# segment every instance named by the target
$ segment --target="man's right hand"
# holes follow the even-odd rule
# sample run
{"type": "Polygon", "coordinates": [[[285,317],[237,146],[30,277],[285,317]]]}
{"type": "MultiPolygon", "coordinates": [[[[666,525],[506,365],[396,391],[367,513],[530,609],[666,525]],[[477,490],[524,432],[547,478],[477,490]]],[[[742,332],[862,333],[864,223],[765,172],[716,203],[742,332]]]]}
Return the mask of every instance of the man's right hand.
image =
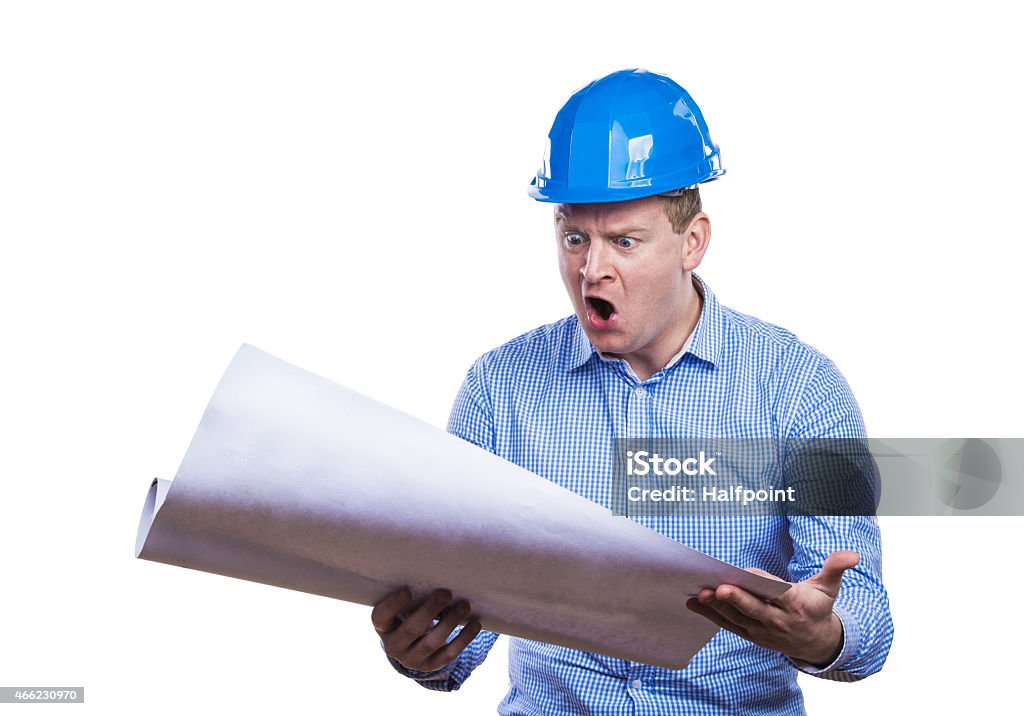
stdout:
{"type": "Polygon", "coordinates": [[[437,589],[416,609],[407,615],[403,613],[412,602],[412,594],[406,587],[392,593],[376,604],[371,613],[371,620],[382,641],[386,653],[408,669],[423,672],[436,671],[456,659],[481,630],[481,623],[475,619],[469,622],[455,638],[446,643],[450,633],[470,615],[470,604],[463,599],[452,604],[452,593],[446,589],[437,589]]]}

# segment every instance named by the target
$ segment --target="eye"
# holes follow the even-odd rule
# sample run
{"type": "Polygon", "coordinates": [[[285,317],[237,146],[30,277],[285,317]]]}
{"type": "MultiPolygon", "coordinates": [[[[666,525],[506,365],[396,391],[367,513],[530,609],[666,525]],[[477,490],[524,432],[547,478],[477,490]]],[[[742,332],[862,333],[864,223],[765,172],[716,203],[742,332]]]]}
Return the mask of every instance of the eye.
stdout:
{"type": "Polygon", "coordinates": [[[565,234],[563,238],[564,242],[567,247],[577,247],[581,245],[585,242],[585,238],[581,233],[571,232],[565,234]]]}
{"type": "Polygon", "coordinates": [[[615,244],[621,248],[628,249],[633,248],[637,244],[637,240],[629,237],[622,236],[614,239],[615,244]]]}

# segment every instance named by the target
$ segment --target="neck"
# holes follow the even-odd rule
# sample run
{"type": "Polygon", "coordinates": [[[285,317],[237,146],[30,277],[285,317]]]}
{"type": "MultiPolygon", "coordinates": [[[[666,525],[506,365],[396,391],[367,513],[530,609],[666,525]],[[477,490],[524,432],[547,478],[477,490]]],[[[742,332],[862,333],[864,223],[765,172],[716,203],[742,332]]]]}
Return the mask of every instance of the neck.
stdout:
{"type": "Polygon", "coordinates": [[[688,291],[683,295],[682,305],[678,311],[679,319],[659,342],[646,350],[623,356],[641,382],[645,381],[665,367],[672,358],[678,354],[698,323],[703,305],[703,297],[696,289],[691,278],[688,291]]]}

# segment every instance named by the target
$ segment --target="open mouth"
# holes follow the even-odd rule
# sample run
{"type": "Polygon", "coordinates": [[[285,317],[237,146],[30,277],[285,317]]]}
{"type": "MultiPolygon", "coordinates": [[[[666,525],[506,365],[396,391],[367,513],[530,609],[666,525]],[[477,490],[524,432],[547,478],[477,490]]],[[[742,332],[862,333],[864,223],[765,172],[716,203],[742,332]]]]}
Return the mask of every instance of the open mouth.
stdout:
{"type": "Polygon", "coordinates": [[[617,316],[614,304],[607,300],[595,297],[586,297],[585,300],[587,311],[588,320],[591,326],[596,329],[605,329],[610,327],[614,323],[617,316]]]}

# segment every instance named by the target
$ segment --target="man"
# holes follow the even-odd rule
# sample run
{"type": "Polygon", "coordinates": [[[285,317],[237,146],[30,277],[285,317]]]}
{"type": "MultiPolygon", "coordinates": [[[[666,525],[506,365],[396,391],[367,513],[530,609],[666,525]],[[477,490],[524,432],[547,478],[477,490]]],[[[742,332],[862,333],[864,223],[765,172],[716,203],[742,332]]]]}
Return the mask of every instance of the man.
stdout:
{"type": "MultiPolygon", "coordinates": [[[[696,187],[725,173],[700,111],[685,90],[669,78],[641,71],[620,71],[596,81],[574,94],[554,120],[543,165],[530,190],[535,199],[553,203],[560,272],[575,315],[528,333],[481,357],[470,369],[451,414],[449,431],[606,506],[611,506],[614,438],[864,438],[863,422],[849,387],[832,362],[785,330],[722,306],[697,274],[712,233],[696,187]]],[[[792,589],[770,603],[729,584],[680,601],[723,628],[686,668],[676,671],[517,638],[510,639],[510,690],[498,708],[502,714],[620,713],[803,714],[796,670],[835,680],[856,680],[880,669],[886,657],[893,630],[882,580],[879,535],[874,517],[690,516],[647,514],[631,517],[665,535],[731,563],[792,581],[792,589]]],[[[394,667],[431,689],[454,690],[481,663],[497,637],[471,618],[470,606],[440,589],[415,609],[405,588],[382,600],[371,618],[394,667]]]]}

